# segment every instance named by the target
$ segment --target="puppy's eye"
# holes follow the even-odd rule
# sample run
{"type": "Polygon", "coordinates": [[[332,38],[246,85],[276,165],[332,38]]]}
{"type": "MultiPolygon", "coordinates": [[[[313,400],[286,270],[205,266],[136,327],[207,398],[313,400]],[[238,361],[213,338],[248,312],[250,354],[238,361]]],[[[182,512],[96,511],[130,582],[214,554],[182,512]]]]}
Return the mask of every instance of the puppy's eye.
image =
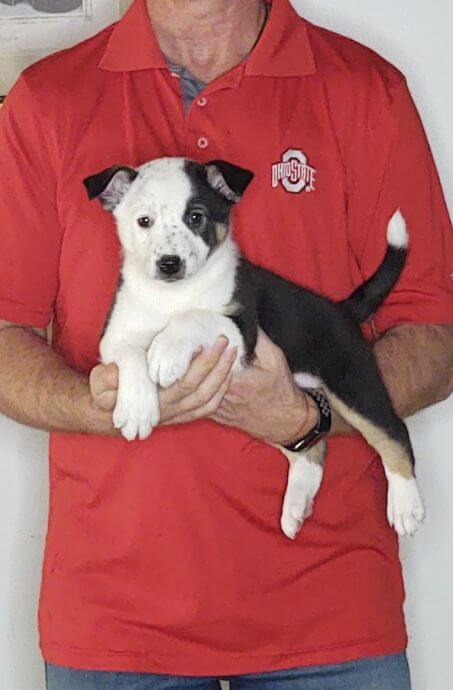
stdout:
{"type": "Polygon", "coordinates": [[[142,216],[137,219],[137,223],[140,227],[145,229],[150,228],[153,224],[153,223],[152,219],[148,216],[142,216]]]}
{"type": "Polygon", "coordinates": [[[193,227],[200,227],[204,222],[206,218],[206,217],[203,211],[197,210],[196,210],[189,212],[187,220],[189,225],[193,227]]]}

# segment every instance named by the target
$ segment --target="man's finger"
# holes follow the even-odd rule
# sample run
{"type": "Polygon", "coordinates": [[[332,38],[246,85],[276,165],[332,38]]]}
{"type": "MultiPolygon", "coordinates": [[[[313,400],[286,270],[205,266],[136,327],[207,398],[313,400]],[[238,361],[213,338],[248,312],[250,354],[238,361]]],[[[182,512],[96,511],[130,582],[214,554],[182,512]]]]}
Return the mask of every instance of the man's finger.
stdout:
{"type": "Polygon", "coordinates": [[[103,377],[104,377],[104,382],[106,386],[106,390],[114,390],[118,389],[119,381],[119,371],[117,365],[112,363],[105,366],[103,377]]]}
{"type": "Polygon", "coordinates": [[[117,390],[109,390],[102,393],[93,400],[93,406],[103,411],[108,412],[112,412],[115,408],[117,397],[117,390]]]}
{"type": "Polygon", "coordinates": [[[168,397],[169,389],[161,391],[160,395],[161,405],[161,409],[165,411],[162,417],[162,423],[169,423],[175,418],[201,408],[213,398],[224,384],[230,374],[232,366],[237,355],[236,347],[224,353],[214,368],[204,380],[199,388],[176,402],[171,401],[168,397]]]}
{"type": "Polygon", "coordinates": [[[118,387],[118,367],[114,364],[104,365],[100,364],[93,368],[90,374],[89,381],[90,379],[90,387],[93,397],[96,398],[104,392],[110,390],[116,390],[118,387]]]}
{"type": "Polygon", "coordinates": [[[232,348],[224,352],[217,364],[201,383],[196,390],[181,400],[178,405],[181,412],[190,411],[195,409],[202,408],[212,400],[223,387],[227,378],[230,376],[231,370],[237,355],[237,348],[232,348]]]}
{"type": "Polygon", "coordinates": [[[216,366],[224,354],[228,346],[228,339],[222,336],[217,341],[212,348],[205,349],[195,358],[184,380],[184,382],[194,390],[199,387],[199,386],[206,377],[216,366]]]}
{"type": "Polygon", "coordinates": [[[170,404],[178,402],[195,391],[206,378],[215,368],[218,364],[228,345],[228,340],[224,337],[220,337],[212,348],[203,350],[200,354],[195,357],[185,377],[165,391],[164,396],[165,403],[170,404]]]}
{"type": "Polygon", "coordinates": [[[213,417],[227,391],[231,381],[231,374],[229,374],[221,386],[211,400],[210,400],[204,405],[188,412],[179,414],[164,422],[164,424],[179,424],[191,422],[203,418],[213,417]]]}
{"type": "Polygon", "coordinates": [[[258,333],[258,337],[255,350],[256,360],[254,363],[255,366],[259,366],[263,363],[272,361],[281,357],[282,353],[279,347],[267,336],[265,332],[260,329],[258,333]]]}

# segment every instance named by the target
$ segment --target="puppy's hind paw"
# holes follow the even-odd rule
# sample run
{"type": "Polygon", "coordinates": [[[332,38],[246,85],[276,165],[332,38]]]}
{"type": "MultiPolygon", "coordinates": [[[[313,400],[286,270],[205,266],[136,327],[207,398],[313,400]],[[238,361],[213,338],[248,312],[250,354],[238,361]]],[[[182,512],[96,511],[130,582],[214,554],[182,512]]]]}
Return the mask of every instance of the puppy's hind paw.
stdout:
{"type": "Polygon", "coordinates": [[[295,539],[305,520],[312,514],[314,499],[319,489],[322,479],[323,471],[321,466],[308,460],[302,453],[297,459],[293,460],[290,466],[287,488],[283,504],[281,519],[281,529],[286,536],[291,539],[295,539]]]}
{"type": "Polygon", "coordinates": [[[388,473],[388,480],[389,484],[388,491],[387,515],[389,524],[395,529],[399,536],[412,535],[416,532],[425,517],[425,510],[422,498],[415,478],[411,478],[407,479],[395,473],[388,473]]]}
{"type": "Polygon", "coordinates": [[[283,508],[280,522],[283,533],[290,539],[295,539],[301,528],[305,519],[311,515],[313,507],[313,501],[306,495],[303,500],[296,503],[285,502],[283,508]]]}

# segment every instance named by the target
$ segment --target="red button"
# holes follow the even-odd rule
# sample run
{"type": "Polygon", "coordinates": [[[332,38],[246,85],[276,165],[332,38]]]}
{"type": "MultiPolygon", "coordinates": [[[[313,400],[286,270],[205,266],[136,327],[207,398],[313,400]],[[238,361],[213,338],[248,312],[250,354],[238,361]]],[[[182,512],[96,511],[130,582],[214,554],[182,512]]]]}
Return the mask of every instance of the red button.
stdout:
{"type": "Polygon", "coordinates": [[[201,107],[203,107],[207,105],[207,98],[203,96],[200,96],[197,100],[197,104],[201,107]]]}
{"type": "Polygon", "coordinates": [[[209,143],[208,139],[205,137],[200,137],[198,140],[197,144],[200,149],[205,149],[208,147],[209,143]]]}

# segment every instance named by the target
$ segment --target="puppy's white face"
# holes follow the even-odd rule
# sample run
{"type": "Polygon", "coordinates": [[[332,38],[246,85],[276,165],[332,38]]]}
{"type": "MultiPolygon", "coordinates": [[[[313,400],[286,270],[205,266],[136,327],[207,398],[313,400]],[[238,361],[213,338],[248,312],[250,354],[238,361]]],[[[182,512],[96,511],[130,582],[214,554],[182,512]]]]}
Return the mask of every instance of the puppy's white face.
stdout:
{"type": "Polygon", "coordinates": [[[116,166],[85,180],[90,198],[99,197],[106,209],[112,211],[117,222],[118,233],[126,256],[133,259],[146,273],[149,278],[172,282],[193,276],[200,271],[228,234],[231,209],[253,177],[249,172],[221,161],[216,161],[204,165],[182,158],[162,158],[145,164],[137,169],[121,166],[116,166]]]}
{"type": "Polygon", "coordinates": [[[141,168],[138,176],[113,212],[117,222],[119,236],[125,251],[141,262],[150,278],[170,281],[194,275],[206,261],[210,252],[210,246],[201,235],[200,231],[206,223],[207,209],[195,198],[190,178],[184,170],[184,159],[169,159],[152,161],[141,168]]]}

